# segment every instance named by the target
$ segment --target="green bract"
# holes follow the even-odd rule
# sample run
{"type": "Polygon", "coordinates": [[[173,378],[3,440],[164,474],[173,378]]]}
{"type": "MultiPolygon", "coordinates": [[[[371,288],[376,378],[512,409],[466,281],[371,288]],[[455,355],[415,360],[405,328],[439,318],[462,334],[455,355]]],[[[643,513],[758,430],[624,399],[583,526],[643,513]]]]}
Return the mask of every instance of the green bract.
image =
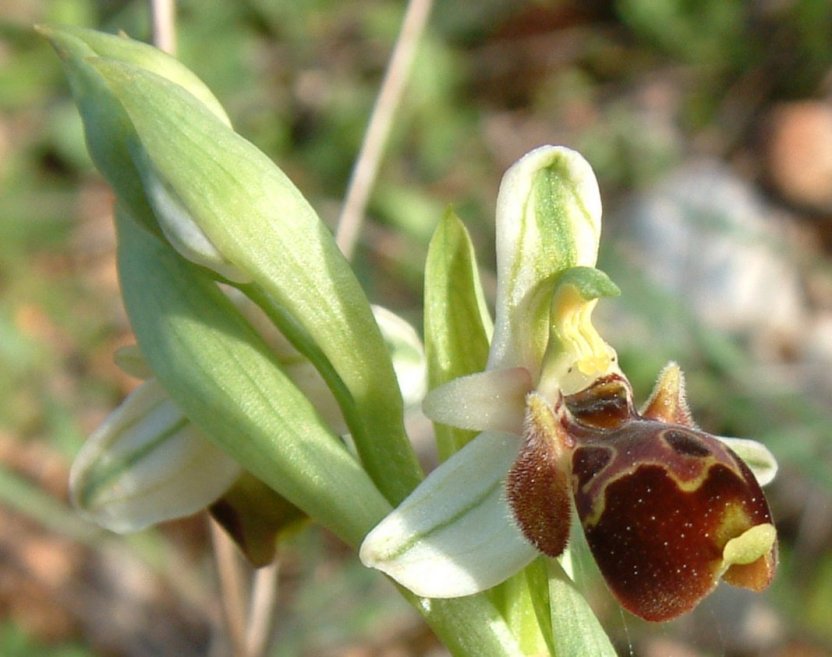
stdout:
{"type": "Polygon", "coordinates": [[[190,215],[224,259],[251,279],[256,288],[249,291],[301,352],[320,368],[342,407],[359,452],[372,476],[393,502],[399,500],[418,480],[418,469],[402,428],[402,404],[391,363],[367,300],[329,232],[297,189],[260,151],[227,128],[190,95],[160,77],[120,64],[104,61],[97,65],[126,109],[137,132],[152,173],[173,199],[190,215]],[[398,469],[400,477],[395,483],[379,474],[382,470],[398,469]],[[384,449],[376,442],[384,435],[384,449]]]}
{"type": "MultiPolygon", "coordinates": [[[[120,533],[136,531],[161,521],[192,514],[206,508],[227,491],[240,474],[240,465],[205,437],[179,410],[154,377],[138,347],[119,349],[116,362],[129,373],[147,380],[128,396],[89,439],[73,464],[70,487],[74,504],[90,519],[106,528],[120,533]]],[[[231,301],[267,345],[283,371],[301,393],[315,401],[315,411],[334,434],[342,435],[348,431],[334,398],[313,366],[294,349],[260,310],[244,296],[228,291],[231,301]]],[[[374,312],[389,348],[405,398],[410,406],[418,404],[424,394],[425,376],[422,346],[412,327],[389,310],[374,306],[374,312]]]]}
{"type": "Polygon", "coordinates": [[[190,420],[245,468],[351,544],[360,539],[367,525],[388,505],[356,461],[332,433],[311,403],[284,373],[270,348],[204,271],[181,259],[171,248],[139,227],[125,212],[118,213],[119,271],[126,308],[143,354],[172,399],[190,420]]]}
{"type": "MultiPolygon", "coordinates": [[[[70,489],[74,503],[87,517],[105,528],[122,533],[136,531],[161,521],[191,514],[206,508],[227,491],[240,474],[240,465],[205,437],[179,410],[155,378],[136,346],[119,350],[116,361],[128,373],[147,380],[125,399],[90,438],[74,462],[70,479],[70,489]]],[[[327,426],[337,435],[348,431],[335,400],[315,368],[293,348],[259,309],[244,296],[229,290],[229,298],[266,344],[289,379],[307,398],[315,400],[315,409],[327,426]]],[[[424,394],[425,377],[423,348],[411,326],[388,310],[375,306],[373,310],[388,345],[402,386],[410,405],[417,404],[424,394]]]]}
{"type": "Polygon", "coordinates": [[[120,38],[117,58],[98,46],[99,41],[109,44],[114,37],[92,37],[86,32],[48,28],[43,30],[63,56],[85,123],[88,139],[98,164],[135,220],[166,236],[181,254],[229,280],[246,283],[245,290],[264,309],[300,352],[316,366],[334,393],[368,472],[390,501],[400,501],[420,479],[419,469],[403,430],[402,402],[390,359],[364,293],[326,228],[300,192],[266,156],[235,132],[204,93],[194,93],[189,76],[171,75],[167,67],[144,68],[146,46],[120,38]]]}
{"type": "MultiPolygon", "coordinates": [[[[174,57],[150,45],[131,39],[125,35],[113,35],[89,29],[72,26],[53,26],[43,25],[35,28],[47,38],[65,62],[70,78],[70,82],[74,83],[72,76],[79,72],[77,59],[99,57],[134,65],[163,77],[180,86],[194,96],[227,125],[231,123],[220,102],[202,81],[189,69],[174,57]]],[[[79,89],[77,93],[85,93],[79,89]]]]}
{"type": "Polygon", "coordinates": [[[116,36],[81,28],[66,26],[39,26],[37,30],[48,39],[61,58],[83,121],[88,149],[93,161],[122,201],[138,219],[145,221],[148,228],[155,228],[154,222],[136,165],[130,152],[130,146],[135,140],[135,133],[125,111],[104,80],[90,64],[94,59],[103,58],[136,66],[172,81],[194,97],[227,126],[230,122],[219,102],[202,82],[188,69],[174,58],[146,44],[121,36],[116,36]]]}
{"type": "MultiPolygon", "coordinates": [[[[428,363],[428,385],[432,389],[459,377],[482,370],[487,362],[489,343],[493,329],[492,321],[486,307],[470,237],[460,219],[449,210],[443,218],[431,241],[425,268],[425,303],[424,318],[425,350],[428,363]]],[[[475,433],[436,423],[434,427],[440,459],[444,460],[473,438],[475,433]]]]}

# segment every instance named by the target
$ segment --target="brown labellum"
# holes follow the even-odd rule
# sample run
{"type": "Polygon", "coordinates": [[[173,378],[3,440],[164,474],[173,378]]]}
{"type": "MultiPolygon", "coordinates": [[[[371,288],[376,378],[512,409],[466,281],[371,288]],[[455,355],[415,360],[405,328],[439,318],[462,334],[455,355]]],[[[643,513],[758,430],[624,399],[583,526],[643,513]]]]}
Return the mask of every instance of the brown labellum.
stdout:
{"type": "Polygon", "coordinates": [[[552,557],[562,554],[568,539],[572,496],[591,551],[611,591],[626,609],[647,620],[664,622],[690,610],[724,578],[732,584],[760,591],[769,585],[776,568],[776,538],[767,502],[750,469],[723,443],[695,426],[685,401],[681,371],[673,363],[664,369],[651,397],[640,414],[634,408],[630,383],[618,373],[603,377],[584,390],[557,401],[554,410],[538,392],[527,397],[523,448],[507,479],[507,496],[516,520],[526,538],[542,552],[552,557]]]}
{"type": "MultiPolygon", "coordinates": [[[[723,569],[723,551],[727,542],[754,526],[772,522],[765,498],[752,474],[725,446],[706,434],[647,420],[630,421],[602,440],[603,448],[592,442],[577,446],[573,458],[573,481],[577,509],[589,546],[610,588],[624,607],[647,620],[669,620],[691,609],[716,586],[723,569]],[[599,470],[597,450],[604,449],[605,458],[599,470]]],[[[754,572],[752,577],[727,577],[728,581],[745,587],[748,579],[756,590],[767,585],[773,574],[774,557],[773,553],[747,566],[731,567],[754,572]]]]}
{"type": "MultiPolygon", "coordinates": [[[[723,572],[728,583],[759,590],[769,585],[776,566],[776,545],[751,563],[731,565],[726,572],[722,554],[727,543],[757,525],[772,524],[771,515],[761,488],[746,465],[727,447],[712,436],[695,429],[683,398],[679,368],[667,367],[643,414],[614,412],[607,423],[592,414],[592,423],[581,422],[580,410],[589,406],[585,397],[577,407],[579,414],[561,413],[570,435],[578,442],[572,453],[572,483],[577,511],[589,545],[609,588],[627,610],[650,621],[669,620],[691,609],[714,588],[723,572]]],[[[609,385],[595,388],[602,393],[612,390],[609,385]]]]}

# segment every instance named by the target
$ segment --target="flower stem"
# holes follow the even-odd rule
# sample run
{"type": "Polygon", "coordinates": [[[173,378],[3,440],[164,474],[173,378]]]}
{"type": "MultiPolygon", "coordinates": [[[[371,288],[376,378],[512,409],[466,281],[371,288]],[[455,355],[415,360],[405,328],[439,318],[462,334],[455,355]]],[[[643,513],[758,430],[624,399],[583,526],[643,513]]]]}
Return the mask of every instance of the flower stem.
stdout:
{"type": "Polygon", "coordinates": [[[152,41],[155,46],[161,50],[170,54],[174,54],[176,50],[175,7],[175,0],[150,0],[150,7],[152,30],[152,41]]]}
{"type": "Polygon", "coordinates": [[[248,625],[246,635],[246,645],[248,657],[261,657],[267,653],[277,600],[279,568],[280,564],[279,557],[269,566],[259,569],[254,573],[253,586],[249,609],[248,625]]]}
{"type": "Polygon", "coordinates": [[[245,586],[240,561],[233,544],[220,526],[214,520],[209,520],[212,540],[214,548],[214,555],[219,582],[224,623],[227,635],[232,648],[232,654],[236,657],[247,657],[248,653],[246,645],[246,612],[244,600],[244,592],[245,586]]]}
{"type": "Polygon", "coordinates": [[[336,232],[336,243],[348,259],[352,257],[364,217],[365,209],[381,163],[384,148],[392,128],[394,115],[401,101],[418,45],[427,23],[433,0],[410,0],[401,28],[367,127],[362,145],[354,166],[336,232]]]}

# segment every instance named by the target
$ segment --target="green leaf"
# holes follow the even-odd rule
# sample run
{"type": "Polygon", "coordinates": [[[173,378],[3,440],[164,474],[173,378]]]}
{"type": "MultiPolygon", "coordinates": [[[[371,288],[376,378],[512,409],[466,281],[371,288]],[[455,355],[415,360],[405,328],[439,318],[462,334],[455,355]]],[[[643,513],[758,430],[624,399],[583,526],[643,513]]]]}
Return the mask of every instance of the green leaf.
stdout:
{"type": "Polygon", "coordinates": [[[281,371],[268,347],[206,273],[179,257],[170,247],[146,232],[122,211],[118,213],[119,270],[126,308],[143,354],[165,389],[196,426],[237,460],[242,466],[351,545],[357,545],[366,533],[389,511],[389,506],[356,461],[328,429],[311,404],[281,371]]]}
{"type": "MultiPolygon", "coordinates": [[[[453,379],[483,370],[487,362],[492,323],[486,307],[472,244],[467,231],[456,214],[449,210],[437,228],[430,243],[425,270],[425,303],[424,322],[425,348],[428,361],[428,385],[431,390],[453,379]]],[[[441,424],[434,424],[439,456],[443,461],[472,439],[477,433],[458,429],[441,424]]]]}
{"type": "MultiPolygon", "coordinates": [[[[514,575],[504,582],[489,591],[489,596],[501,612],[509,626],[523,648],[524,654],[531,655],[545,655],[548,651],[548,645],[541,630],[535,606],[535,598],[540,597],[537,591],[531,589],[529,578],[524,570],[514,575]]],[[[536,567],[534,561],[527,569],[536,567]]],[[[545,627],[550,628],[547,620],[545,627]]]]}

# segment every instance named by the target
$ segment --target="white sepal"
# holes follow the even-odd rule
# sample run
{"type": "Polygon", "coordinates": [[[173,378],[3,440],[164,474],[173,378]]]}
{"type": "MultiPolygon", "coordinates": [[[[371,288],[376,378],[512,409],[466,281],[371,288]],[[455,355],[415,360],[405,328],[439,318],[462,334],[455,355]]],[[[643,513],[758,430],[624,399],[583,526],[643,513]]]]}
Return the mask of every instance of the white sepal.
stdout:
{"type": "Polygon", "coordinates": [[[382,571],[420,597],[445,598],[465,596],[493,587],[533,560],[539,554],[523,537],[513,521],[505,498],[504,481],[507,471],[517,456],[521,443],[517,436],[487,431],[480,435],[433,471],[408,498],[367,535],[360,549],[360,558],[365,565],[382,571]]]}
{"type": "Polygon", "coordinates": [[[778,465],[774,456],[762,443],[749,439],[714,436],[725,444],[741,458],[750,469],[761,486],[769,484],[775,477],[778,469],[778,465]]]}
{"type": "Polygon", "coordinates": [[[128,396],[87,441],[74,461],[70,474],[70,489],[73,502],[83,515],[101,526],[118,533],[137,531],[155,523],[192,514],[206,507],[222,495],[241,473],[241,468],[234,460],[208,440],[184,417],[155,379],[149,379],[128,396]]]}
{"type": "MultiPolygon", "coordinates": [[[[514,164],[504,175],[499,191],[496,212],[497,284],[495,327],[488,366],[492,368],[524,366],[536,377],[549,329],[544,317],[535,317],[528,307],[530,298],[540,292],[541,285],[553,284],[555,276],[571,266],[595,266],[601,230],[601,201],[597,181],[590,165],[579,153],[565,147],[543,146],[528,153],[514,164]]],[[[548,308],[540,308],[541,312],[548,314],[548,308]]],[[[544,294],[540,298],[548,300],[548,295],[544,294]]]]}

